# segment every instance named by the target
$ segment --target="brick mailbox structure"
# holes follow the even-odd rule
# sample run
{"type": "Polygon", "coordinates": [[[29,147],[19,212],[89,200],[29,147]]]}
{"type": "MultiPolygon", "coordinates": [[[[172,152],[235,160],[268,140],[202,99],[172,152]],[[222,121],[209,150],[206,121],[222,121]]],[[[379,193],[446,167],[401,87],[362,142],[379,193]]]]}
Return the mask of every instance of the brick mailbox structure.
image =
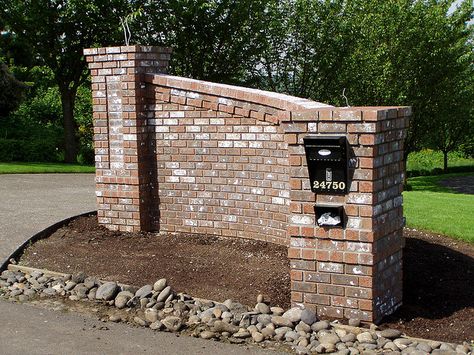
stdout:
{"type": "MultiPolygon", "coordinates": [[[[143,230],[202,233],[262,240],[287,246],[291,269],[291,302],[315,310],[321,316],[377,321],[396,310],[402,303],[402,254],[403,238],[402,189],[404,178],[403,143],[411,111],[410,107],[361,107],[339,108],[316,102],[280,94],[165,75],[171,52],[168,48],[138,46],[85,49],[84,53],[92,74],[98,215],[99,223],[112,230],[131,231],[143,230]],[[334,169],[345,169],[345,181],[333,181],[333,168],[324,168],[325,180],[310,179],[305,141],[322,139],[339,142],[344,152],[336,164],[334,169]],[[320,219],[325,212],[341,221],[337,226],[325,225],[320,219]]],[[[323,157],[339,148],[333,145],[314,150],[323,157]]]]}

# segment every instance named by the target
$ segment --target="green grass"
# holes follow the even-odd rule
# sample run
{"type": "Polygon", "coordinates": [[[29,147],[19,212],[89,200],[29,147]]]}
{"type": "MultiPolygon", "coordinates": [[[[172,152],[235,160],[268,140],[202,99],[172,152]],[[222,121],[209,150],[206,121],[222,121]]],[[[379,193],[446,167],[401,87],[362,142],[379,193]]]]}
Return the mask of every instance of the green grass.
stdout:
{"type": "MultiPolygon", "coordinates": [[[[429,149],[425,149],[420,151],[411,153],[408,155],[407,164],[407,170],[408,176],[429,175],[433,175],[442,173],[443,165],[443,156],[442,152],[429,149]]],[[[450,152],[448,155],[448,169],[453,172],[470,171],[474,171],[474,159],[464,157],[460,152],[450,152]]]]}
{"type": "Polygon", "coordinates": [[[16,162],[0,162],[0,174],[8,174],[31,173],[95,173],[95,167],[93,166],[80,165],[76,164],[54,163],[38,163],[16,162]]]}
{"type": "Polygon", "coordinates": [[[404,213],[407,219],[407,226],[414,228],[442,234],[474,243],[474,195],[462,194],[456,192],[439,184],[441,180],[451,177],[469,175],[471,174],[449,174],[434,176],[421,176],[408,179],[408,182],[412,190],[403,192],[404,200],[404,213]]]}

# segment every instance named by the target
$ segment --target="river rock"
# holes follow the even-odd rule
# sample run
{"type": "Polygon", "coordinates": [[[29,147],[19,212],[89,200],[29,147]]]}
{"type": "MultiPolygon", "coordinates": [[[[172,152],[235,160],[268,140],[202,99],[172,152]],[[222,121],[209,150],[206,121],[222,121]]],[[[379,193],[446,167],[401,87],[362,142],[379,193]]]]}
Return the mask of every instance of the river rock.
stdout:
{"type": "Polygon", "coordinates": [[[68,281],[65,286],[64,289],[65,291],[69,291],[73,289],[77,284],[77,283],[72,281],[68,281]]]}
{"type": "Polygon", "coordinates": [[[272,311],[270,311],[270,307],[264,303],[257,303],[255,307],[255,310],[260,313],[263,314],[268,314],[272,311]]]}
{"type": "Polygon", "coordinates": [[[302,321],[308,325],[310,326],[315,323],[318,319],[316,315],[312,310],[305,308],[301,313],[301,321],[302,321]]]}
{"type": "Polygon", "coordinates": [[[283,315],[283,317],[289,319],[291,322],[295,323],[300,321],[303,310],[301,308],[297,307],[293,307],[285,312],[283,315]]]}
{"type": "Polygon", "coordinates": [[[252,333],[252,339],[257,343],[258,343],[262,342],[265,338],[263,334],[257,331],[252,333]]]}
{"type": "Polygon", "coordinates": [[[340,338],[335,334],[331,333],[328,333],[321,335],[319,338],[320,343],[323,344],[337,344],[339,341],[340,343],[340,338]]]}
{"type": "Polygon", "coordinates": [[[149,325],[149,328],[153,330],[161,330],[163,327],[163,325],[161,321],[158,320],[154,322],[149,325]]]}
{"type": "Polygon", "coordinates": [[[266,327],[261,330],[261,333],[266,339],[270,339],[276,334],[274,329],[270,327],[266,327]]]}
{"type": "Polygon", "coordinates": [[[234,334],[233,335],[234,338],[243,339],[250,337],[251,335],[249,331],[243,328],[240,328],[238,332],[234,334]]]}
{"type": "Polygon", "coordinates": [[[272,322],[275,326],[280,327],[286,327],[293,328],[293,322],[289,319],[285,317],[281,316],[273,316],[272,318],[272,322]]]}
{"type": "Polygon", "coordinates": [[[153,286],[151,285],[145,285],[136,291],[135,296],[141,299],[151,296],[153,288],[153,286]]]}
{"type": "Polygon", "coordinates": [[[168,286],[161,291],[157,297],[157,302],[162,302],[166,300],[169,296],[171,293],[171,288],[172,287],[168,286]]]}
{"type": "Polygon", "coordinates": [[[422,342],[420,343],[415,347],[419,350],[422,351],[423,351],[427,353],[431,353],[432,349],[433,350],[427,343],[422,342]]]}
{"type": "Polygon", "coordinates": [[[364,332],[362,333],[361,333],[356,336],[357,340],[361,343],[365,343],[374,344],[376,343],[372,336],[373,335],[369,332],[364,332]]]}
{"type": "Polygon", "coordinates": [[[182,322],[180,318],[178,317],[172,316],[171,316],[164,318],[162,321],[163,324],[166,328],[167,329],[172,332],[176,332],[180,330],[182,326],[182,322]]]}
{"type": "Polygon", "coordinates": [[[359,327],[361,322],[360,321],[359,319],[351,318],[348,322],[349,326],[358,327],[359,327]]]}
{"type": "Polygon", "coordinates": [[[347,334],[342,337],[341,336],[341,341],[345,343],[349,342],[353,342],[357,339],[356,338],[355,334],[351,333],[349,333],[347,334]]]}
{"type": "Polygon", "coordinates": [[[215,332],[222,333],[227,332],[231,334],[237,333],[239,331],[239,327],[229,323],[227,323],[223,321],[218,320],[213,324],[213,328],[215,332]]]}
{"type": "Polygon", "coordinates": [[[156,292],[161,292],[167,285],[167,279],[163,278],[156,281],[153,286],[153,290],[156,292]]]}
{"type": "Polygon", "coordinates": [[[268,314],[259,314],[257,318],[257,322],[263,324],[261,325],[265,326],[271,323],[272,321],[272,316],[268,314]]]}
{"type": "Polygon", "coordinates": [[[216,337],[216,333],[215,333],[211,331],[205,330],[207,331],[204,331],[200,333],[200,337],[203,339],[211,339],[216,337]]]}
{"type": "Polygon", "coordinates": [[[298,325],[295,328],[295,329],[297,332],[301,332],[310,333],[311,329],[311,327],[306,323],[302,321],[300,321],[298,325]]]}
{"type": "Polygon", "coordinates": [[[314,323],[311,325],[311,329],[315,332],[317,332],[321,330],[324,330],[329,328],[330,324],[328,321],[324,320],[323,321],[319,321],[314,323]]]}
{"type": "Polygon", "coordinates": [[[147,308],[144,313],[145,319],[147,321],[151,323],[153,323],[157,321],[158,319],[158,311],[155,309],[151,308],[147,308]]]}
{"type": "Polygon", "coordinates": [[[83,283],[86,278],[86,274],[85,276],[84,272],[80,272],[73,274],[71,278],[71,281],[77,283],[75,284],[82,283],[83,283]]]}
{"type": "Polygon", "coordinates": [[[285,312],[283,308],[279,307],[270,307],[270,311],[271,311],[273,315],[279,316],[283,315],[284,311],[285,312]]]}
{"type": "Polygon", "coordinates": [[[389,339],[395,339],[400,337],[402,333],[402,332],[396,329],[386,329],[384,330],[383,330],[379,333],[381,337],[383,337],[389,339]]]}
{"type": "Polygon", "coordinates": [[[119,290],[119,289],[118,285],[114,282],[106,282],[97,289],[96,295],[96,299],[101,300],[109,301],[109,300],[113,299],[119,290]]]}

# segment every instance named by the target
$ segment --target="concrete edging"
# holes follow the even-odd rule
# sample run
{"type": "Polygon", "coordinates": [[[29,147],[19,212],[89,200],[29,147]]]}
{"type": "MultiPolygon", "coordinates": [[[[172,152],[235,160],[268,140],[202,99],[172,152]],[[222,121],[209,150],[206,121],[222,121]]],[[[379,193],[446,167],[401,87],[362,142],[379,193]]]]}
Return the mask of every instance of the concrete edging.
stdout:
{"type": "Polygon", "coordinates": [[[97,211],[91,211],[72,216],[62,220],[52,225],[51,225],[35,234],[26,240],[15,249],[15,251],[3,260],[0,265],[0,272],[7,270],[9,264],[11,259],[15,259],[20,256],[29,244],[45,238],[74,219],[80,217],[93,215],[97,214],[97,211]]]}

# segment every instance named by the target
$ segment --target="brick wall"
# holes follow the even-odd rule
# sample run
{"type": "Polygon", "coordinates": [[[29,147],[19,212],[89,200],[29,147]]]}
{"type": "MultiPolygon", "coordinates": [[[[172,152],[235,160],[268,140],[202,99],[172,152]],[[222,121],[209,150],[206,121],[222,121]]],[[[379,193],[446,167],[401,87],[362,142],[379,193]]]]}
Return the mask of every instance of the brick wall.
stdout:
{"type": "Polygon", "coordinates": [[[127,231],[152,230],[203,233],[264,240],[289,246],[292,286],[292,302],[314,308],[321,316],[340,317],[355,317],[365,320],[378,320],[401,305],[402,226],[403,141],[411,108],[401,107],[335,108],[324,104],[285,95],[164,75],[170,54],[167,48],[132,46],[84,50],[93,77],[94,118],[99,222],[111,229],[127,231]],[[307,134],[346,135],[353,157],[349,175],[350,188],[347,195],[324,195],[311,192],[303,140],[307,134]],[[316,224],[314,204],[343,206],[347,220],[345,227],[321,228],[316,224]]]}

